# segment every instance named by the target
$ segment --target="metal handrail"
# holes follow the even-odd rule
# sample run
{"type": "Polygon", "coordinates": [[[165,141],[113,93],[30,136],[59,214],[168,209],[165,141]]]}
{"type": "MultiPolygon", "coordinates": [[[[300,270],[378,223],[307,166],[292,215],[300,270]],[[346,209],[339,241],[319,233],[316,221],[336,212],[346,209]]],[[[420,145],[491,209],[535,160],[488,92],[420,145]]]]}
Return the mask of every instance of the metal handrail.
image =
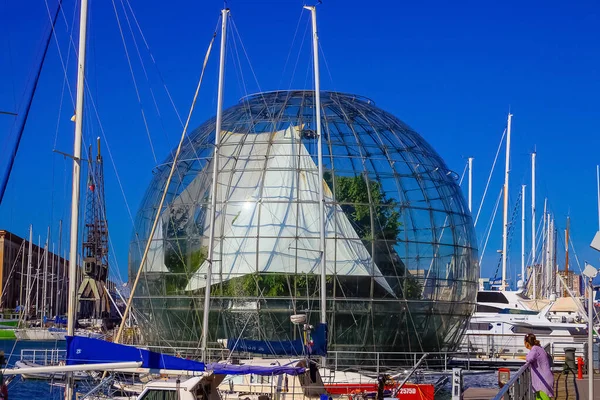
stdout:
{"type": "Polygon", "coordinates": [[[530,368],[530,362],[526,362],[515,374],[501,389],[492,400],[500,400],[504,398],[504,397],[508,392],[514,385],[519,378],[530,368]]]}

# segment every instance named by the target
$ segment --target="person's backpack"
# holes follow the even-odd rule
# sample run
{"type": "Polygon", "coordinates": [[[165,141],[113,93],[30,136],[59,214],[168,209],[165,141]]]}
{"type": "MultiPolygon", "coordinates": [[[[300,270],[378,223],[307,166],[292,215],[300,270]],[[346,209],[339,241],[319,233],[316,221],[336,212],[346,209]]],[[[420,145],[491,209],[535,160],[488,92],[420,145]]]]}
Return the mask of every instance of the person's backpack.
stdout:
{"type": "Polygon", "coordinates": [[[553,366],[553,358],[549,351],[550,347],[550,344],[548,344],[543,347],[543,348],[548,358],[548,360],[550,368],[554,367],[553,366]]]}

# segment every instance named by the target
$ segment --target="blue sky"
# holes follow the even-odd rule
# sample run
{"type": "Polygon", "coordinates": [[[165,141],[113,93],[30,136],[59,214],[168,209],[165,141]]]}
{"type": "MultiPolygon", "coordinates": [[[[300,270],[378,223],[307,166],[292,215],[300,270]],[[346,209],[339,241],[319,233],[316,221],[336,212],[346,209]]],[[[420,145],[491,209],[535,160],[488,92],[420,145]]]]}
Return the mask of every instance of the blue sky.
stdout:
{"type": "MultiPolygon", "coordinates": [[[[600,163],[600,97],[600,6],[593,1],[571,4],[555,1],[458,2],[324,1],[318,9],[323,89],[350,92],[367,96],[417,130],[443,156],[450,168],[461,174],[468,156],[475,156],[475,205],[480,199],[510,109],[513,114],[513,156],[510,195],[512,208],[522,183],[529,185],[529,153],[535,148],[538,154],[538,211],[547,197],[561,236],[567,214],[571,216],[572,235],[580,261],[600,262],[589,244],[598,227],[596,203],[595,165],[600,163]]],[[[128,10],[148,79],[144,75],[123,9],[124,0],[115,0],[156,157],[151,149],[112,3],[91,1],[88,56],[88,84],[100,118],[99,124],[87,95],[86,144],[105,134],[110,150],[104,149],[108,215],[116,262],[124,279],[132,225],[123,194],[134,216],[152,176],[152,168],[163,160],[177,141],[181,127],[162,85],[164,81],[180,114],[186,115],[208,44],[223,3],[216,1],[133,1],[129,2],[158,66],[158,73],[128,10]],[[155,110],[153,96],[159,106],[160,118],[155,110]],[[123,187],[122,194],[113,163],[123,187]]],[[[53,40],[5,199],[0,208],[0,227],[25,236],[30,222],[41,235],[49,224],[58,238],[58,219],[68,219],[71,162],[51,152],[54,148],[71,154],[73,133],[71,96],[65,82],[57,45],[53,40]]],[[[244,94],[264,90],[312,87],[308,12],[302,10],[303,1],[230,1],[238,53],[231,43],[226,78],[225,106],[233,105],[244,94]]],[[[11,111],[18,109],[50,19],[44,2],[9,2],[0,2],[0,110],[11,111]]],[[[75,86],[75,61],[68,42],[74,14],[74,0],[64,0],[64,10],[55,32],[73,96],[75,86]]],[[[216,98],[217,51],[213,52],[191,127],[195,127],[214,114],[216,98]]],[[[501,221],[499,213],[483,264],[483,275],[494,275],[498,259],[495,250],[501,248],[501,221]]],[[[502,182],[503,153],[478,227],[478,235],[483,232],[502,182]]],[[[6,154],[15,136],[10,133],[14,118],[0,115],[2,154],[6,154]]],[[[512,271],[519,270],[520,227],[516,229],[511,248],[512,271]]],[[[53,10],[57,0],[46,0],[53,10]]],[[[0,163],[2,171],[7,161],[4,156],[0,163]]]]}

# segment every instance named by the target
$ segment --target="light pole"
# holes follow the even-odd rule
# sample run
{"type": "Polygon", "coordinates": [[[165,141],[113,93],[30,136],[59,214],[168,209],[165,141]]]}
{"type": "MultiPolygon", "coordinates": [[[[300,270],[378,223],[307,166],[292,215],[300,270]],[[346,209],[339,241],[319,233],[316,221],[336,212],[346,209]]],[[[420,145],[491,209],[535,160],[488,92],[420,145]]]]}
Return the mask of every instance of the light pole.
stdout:
{"type": "Polygon", "coordinates": [[[598,272],[596,268],[587,263],[582,274],[588,278],[588,375],[589,399],[594,399],[594,364],[593,331],[593,306],[593,297],[594,295],[593,280],[596,276],[598,272]]]}
{"type": "MultiPolygon", "coordinates": [[[[594,303],[593,294],[594,296],[593,279],[598,275],[598,270],[594,267],[586,262],[583,275],[587,277],[589,281],[588,315],[588,348],[590,363],[588,369],[589,391],[589,399],[594,399],[594,387],[593,374],[594,376],[593,361],[594,356],[593,347],[593,311],[594,303]]],[[[590,245],[594,250],[600,251],[600,231],[596,233],[596,234],[590,245]]]]}

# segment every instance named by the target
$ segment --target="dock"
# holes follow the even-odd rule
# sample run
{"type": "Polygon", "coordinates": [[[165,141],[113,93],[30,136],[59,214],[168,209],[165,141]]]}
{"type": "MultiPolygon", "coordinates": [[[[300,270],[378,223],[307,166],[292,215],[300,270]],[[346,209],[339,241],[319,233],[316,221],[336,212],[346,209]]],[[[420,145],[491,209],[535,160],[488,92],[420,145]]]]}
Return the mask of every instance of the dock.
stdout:
{"type": "MultiPolygon", "coordinates": [[[[586,375],[583,380],[577,380],[573,374],[566,375],[561,373],[554,373],[556,394],[553,400],[565,400],[569,399],[576,400],[588,400],[588,380],[586,375]]],[[[464,390],[462,400],[488,400],[493,399],[500,389],[496,388],[485,388],[471,387],[464,390]]],[[[600,375],[594,374],[594,391],[596,399],[600,397],[600,375]]]]}

